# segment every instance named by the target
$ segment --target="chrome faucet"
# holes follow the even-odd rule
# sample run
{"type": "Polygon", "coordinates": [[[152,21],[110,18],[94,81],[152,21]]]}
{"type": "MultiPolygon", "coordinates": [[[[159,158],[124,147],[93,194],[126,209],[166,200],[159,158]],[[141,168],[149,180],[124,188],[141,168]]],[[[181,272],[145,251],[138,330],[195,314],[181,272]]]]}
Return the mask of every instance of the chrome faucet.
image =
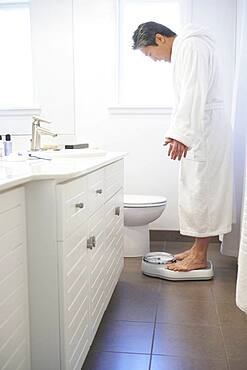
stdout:
{"type": "Polygon", "coordinates": [[[40,126],[41,121],[42,122],[47,123],[51,123],[51,122],[46,120],[41,117],[37,116],[33,116],[32,127],[31,151],[37,151],[41,149],[40,146],[40,139],[41,135],[49,135],[55,137],[57,136],[57,134],[52,132],[47,129],[40,126]]]}

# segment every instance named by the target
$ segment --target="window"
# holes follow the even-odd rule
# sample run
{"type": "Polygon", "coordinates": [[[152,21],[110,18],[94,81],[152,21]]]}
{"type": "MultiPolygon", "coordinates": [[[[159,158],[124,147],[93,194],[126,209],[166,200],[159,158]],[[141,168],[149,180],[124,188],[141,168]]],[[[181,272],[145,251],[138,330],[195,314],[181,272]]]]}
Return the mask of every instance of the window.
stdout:
{"type": "Polygon", "coordinates": [[[182,21],[182,11],[180,1],[170,0],[119,0],[119,59],[118,82],[118,104],[130,106],[166,106],[168,107],[172,105],[172,76],[170,63],[160,62],[153,62],[150,58],[146,57],[138,50],[132,50],[132,37],[133,33],[140,23],[148,21],[154,21],[165,25],[177,33],[181,27],[182,21]]]}
{"type": "Polygon", "coordinates": [[[0,43],[1,47],[0,66],[0,108],[30,107],[33,103],[32,69],[31,46],[30,14],[28,1],[0,1],[0,43]]]}

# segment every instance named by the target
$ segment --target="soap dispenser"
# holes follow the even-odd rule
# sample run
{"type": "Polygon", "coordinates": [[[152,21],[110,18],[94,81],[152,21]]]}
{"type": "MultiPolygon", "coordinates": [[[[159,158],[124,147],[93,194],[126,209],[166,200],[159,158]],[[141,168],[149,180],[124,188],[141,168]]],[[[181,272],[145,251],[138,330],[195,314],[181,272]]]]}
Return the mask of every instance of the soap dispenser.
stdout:
{"type": "Polygon", "coordinates": [[[12,152],[12,145],[11,136],[12,135],[8,134],[6,136],[5,134],[4,148],[4,152],[5,156],[7,156],[11,154],[12,152]]]}
{"type": "Polygon", "coordinates": [[[0,158],[4,156],[4,146],[1,134],[0,136],[0,158]]]}

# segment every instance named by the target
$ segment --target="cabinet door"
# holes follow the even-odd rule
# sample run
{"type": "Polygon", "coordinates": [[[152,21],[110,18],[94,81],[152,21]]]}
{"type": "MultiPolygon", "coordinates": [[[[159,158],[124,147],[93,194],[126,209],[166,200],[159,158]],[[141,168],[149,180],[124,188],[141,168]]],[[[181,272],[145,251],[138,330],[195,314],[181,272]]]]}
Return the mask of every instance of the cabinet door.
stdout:
{"type": "Polygon", "coordinates": [[[91,341],[95,335],[104,312],[105,306],[104,291],[105,293],[105,239],[105,216],[104,207],[101,207],[94,215],[89,218],[88,230],[88,234],[89,238],[94,238],[94,242],[91,251],[90,249],[88,254],[90,257],[90,302],[91,324],[91,341]]]}
{"type": "Polygon", "coordinates": [[[124,264],[124,227],[123,229],[124,223],[124,212],[123,197],[124,197],[123,193],[123,189],[122,189],[116,194],[115,199],[115,217],[115,230],[115,248],[116,252],[115,257],[115,286],[117,282],[122,271],[124,264]],[[119,209],[119,214],[118,212],[119,209]]]}
{"type": "Polygon", "coordinates": [[[104,201],[104,191],[105,193],[104,184],[104,168],[102,168],[87,175],[88,186],[88,190],[89,216],[93,214],[103,205],[104,201]]]}
{"type": "Polygon", "coordinates": [[[105,272],[106,276],[105,293],[105,302],[106,308],[108,304],[123,267],[123,191],[122,189],[105,204],[105,219],[106,223],[105,230],[105,272]]]}
{"type": "Polygon", "coordinates": [[[60,290],[61,310],[60,315],[61,337],[61,351],[64,351],[62,358],[62,369],[71,370],[80,370],[84,361],[90,346],[90,315],[89,311],[90,303],[89,271],[87,241],[87,223],[84,223],[68,238],[63,242],[58,243],[60,267],[60,290]]]}
{"type": "Polygon", "coordinates": [[[114,196],[123,186],[123,182],[124,172],[123,173],[124,167],[124,161],[122,160],[117,161],[117,162],[110,164],[105,167],[105,171],[104,175],[105,179],[105,202],[114,196]]]}
{"type": "Polygon", "coordinates": [[[27,276],[26,232],[25,219],[25,197],[23,188],[20,188],[0,194],[0,327],[0,369],[21,369],[25,370],[30,369],[29,327],[28,311],[27,276]]]}

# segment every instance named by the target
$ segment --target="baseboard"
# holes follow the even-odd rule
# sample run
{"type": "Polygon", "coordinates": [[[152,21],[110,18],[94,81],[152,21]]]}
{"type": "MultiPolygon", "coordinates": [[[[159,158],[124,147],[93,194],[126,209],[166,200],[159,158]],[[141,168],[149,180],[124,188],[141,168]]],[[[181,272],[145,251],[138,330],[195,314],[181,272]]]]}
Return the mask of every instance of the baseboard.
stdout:
{"type": "MultiPolygon", "coordinates": [[[[196,238],[193,237],[181,235],[179,231],[173,230],[150,230],[150,241],[171,241],[188,242],[192,241],[196,238]]],[[[219,243],[219,237],[217,236],[213,236],[211,242],[214,243],[219,243]]]]}

